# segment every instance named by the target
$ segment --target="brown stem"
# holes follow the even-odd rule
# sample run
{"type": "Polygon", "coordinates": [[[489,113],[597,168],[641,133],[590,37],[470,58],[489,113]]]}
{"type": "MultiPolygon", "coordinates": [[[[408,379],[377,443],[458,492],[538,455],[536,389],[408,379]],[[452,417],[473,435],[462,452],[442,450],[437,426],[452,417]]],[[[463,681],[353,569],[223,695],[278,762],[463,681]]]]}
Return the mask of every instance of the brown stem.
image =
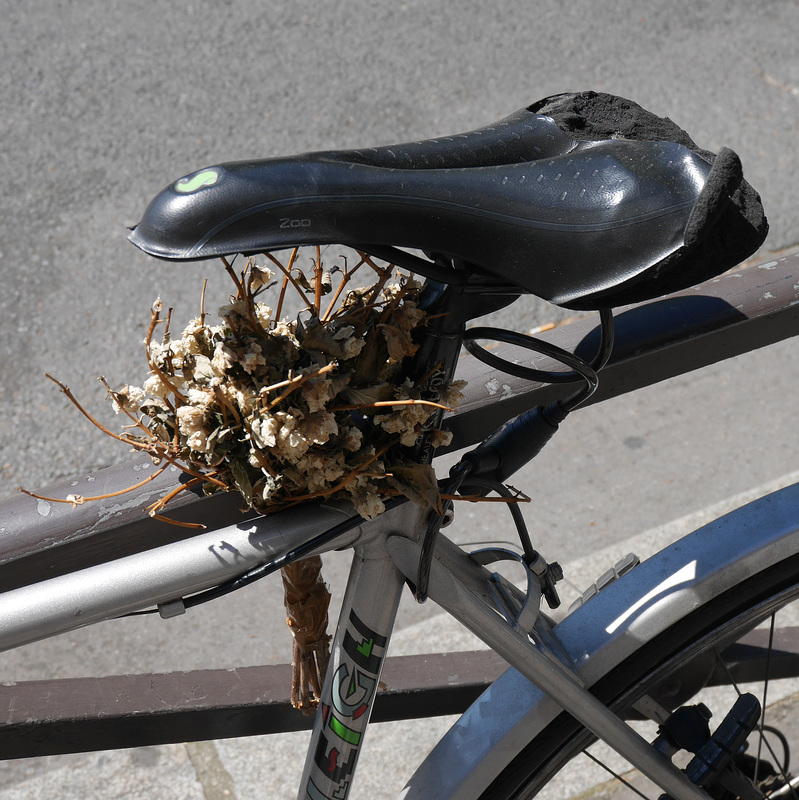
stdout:
{"type": "Polygon", "coordinates": [[[416,399],[405,399],[407,400],[377,401],[370,403],[358,404],[339,406],[327,409],[331,412],[364,409],[366,408],[379,407],[406,406],[411,405],[427,405],[447,411],[453,411],[453,409],[445,405],[431,401],[416,399]]]}
{"type": "MultiPolygon", "coordinates": [[[[151,311],[151,322],[145,340],[145,348],[146,358],[151,371],[155,374],[170,388],[177,398],[184,401],[185,397],[174,385],[166,374],[156,365],[151,356],[150,351],[152,336],[156,326],[160,319],[159,311],[151,311]]],[[[169,402],[165,397],[164,402],[169,402]]]]}
{"type": "Polygon", "coordinates": [[[237,288],[237,299],[246,299],[246,292],[243,285],[232,266],[224,256],[219,256],[227,271],[237,288]]]}
{"type": "MultiPolygon", "coordinates": [[[[532,500],[525,495],[520,495],[512,497],[488,497],[477,495],[465,495],[440,493],[440,498],[444,500],[492,503],[503,503],[507,504],[520,503],[528,503],[532,500]]],[[[402,492],[396,489],[389,487],[379,487],[376,493],[386,496],[404,496],[402,492]]]]}
{"type": "Polygon", "coordinates": [[[353,309],[340,309],[332,315],[331,319],[343,320],[354,325],[363,326],[367,320],[363,318],[364,314],[375,309],[382,309],[382,303],[369,304],[353,309]],[[350,320],[350,317],[357,317],[359,318],[350,320]]]}
{"type": "Polygon", "coordinates": [[[216,472],[207,474],[200,473],[190,468],[165,452],[158,451],[158,455],[169,463],[182,471],[186,474],[205,482],[209,482],[229,491],[229,485],[213,477],[216,472]]]}
{"type": "MultiPolygon", "coordinates": [[[[240,279],[231,265],[222,255],[221,259],[227,271],[234,283],[237,289],[237,294],[236,299],[242,300],[245,304],[248,319],[252,328],[257,331],[260,327],[258,322],[254,313],[253,302],[251,291],[251,274],[246,286],[244,283],[244,277],[251,268],[251,263],[249,260],[245,269],[240,279]]],[[[238,331],[233,331],[237,341],[242,341],[238,331]]]]}
{"type": "Polygon", "coordinates": [[[274,320],[279,321],[282,308],[284,301],[286,290],[289,283],[288,277],[284,275],[281,290],[279,297],[277,308],[275,314],[274,320]]]}
{"type": "MultiPolygon", "coordinates": [[[[152,432],[138,419],[131,414],[124,406],[117,403],[119,405],[120,409],[134,424],[131,426],[122,426],[125,427],[136,427],[143,431],[149,438],[153,438],[152,432]]],[[[118,394],[111,389],[104,376],[99,376],[98,379],[103,385],[106,388],[109,395],[114,395],[118,394]]]]}
{"type": "Polygon", "coordinates": [[[441,500],[453,500],[473,502],[500,503],[510,504],[517,503],[527,503],[532,502],[530,498],[523,495],[511,497],[488,497],[477,495],[462,495],[440,494],[441,500]]]}
{"type": "Polygon", "coordinates": [[[343,290],[350,280],[352,276],[365,262],[362,258],[351,271],[344,270],[343,277],[329,305],[322,318],[322,322],[327,322],[343,290]]]}
{"type": "Polygon", "coordinates": [[[251,452],[258,462],[260,467],[268,472],[272,478],[276,478],[278,474],[269,462],[265,455],[254,447],[251,452]]]}
{"type": "Polygon", "coordinates": [[[205,530],[207,526],[199,523],[193,523],[175,520],[159,514],[150,512],[150,517],[157,520],[173,525],[190,529],[205,530]]]}
{"type": "Polygon", "coordinates": [[[201,482],[201,479],[196,478],[175,488],[146,508],[152,514],[164,508],[168,503],[171,500],[181,492],[197,485],[201,482]]]}
{"type": "Polygon", "coordinates": [[[337,366],[333,361],[315,372],[300,376],[284,380],[263,388],[259,390],[260,393],[264,393],[288,386],[297,382],[301,383],[309,379],[317,377],[333,370],[337,366]]]}
{"type": "Polygon", "coordinates": [[[381,268],[375,264],[370,255],[363,251],[357,250],[360,256],[366,264],[372,268],[377,273],[382,276],[386,270],[391,270],[393,266],[389,264],[389,266],[385,268],[381,268]]]}
{"type": "Polygon", "coordinates": [[[60,503],[69,503],[74,506],[82,503],[106,499],[122,495],[140,488],[160,475],[169,465],[165,464],[145,479],[140,482],[121,490],[101,495],[89,497],[80,497],[80,501],[48,497],[31,492],[21,487],[18,487],[20,492],[37,499],[60,503]]]}
{"type": "Polygon", "coordinates": [[[214,398],[220,405],[225,412],[228,408],[231,411],[237,424],[241,424],[241,418],[233,402],[220,391],[219,392],[220,387],[214,387],[214,398]]]}
{"type": "MultiPolygon", "coordinates": [[[[279,321],[284,301],[286,290],[289,282],[288,277],[284,274],[283,281],[277,307],[274,318],[275,321],[279,321]]],[[[290,271],[299,254],[299,247],[294,247],[289,260],[288,267],[289,271],[290,271]]],[[[269,253],[265,254],[269,257],[269,253]]]]}
{"type": "Polygon", "coordinates": [[[301,385],[309,380],[329,372],[335,369],[337,365],[335,362],[331,362],[315,372],[289,379],[260,390],[260,393],[264,393],[274,389],[286,387],[285,391],[269,402],[265,409],[267,411],[272,409],[301,385]]]}
{"type": "Polygon", "coordinates": [[[106,434],[112,438],[136,446],[138,445],[125,436],[121,436],[111,431],[95,419],[80,403],[74,396],[68,386],[67,386],[48,373],[44,373],[46,377],[58,385],[62,392],[89,421],[106,434]]]}
{"type": "Polygon", "coordinates": [[[193,477],[215,484],[225,489],[229,489],[228,485],[216,479],[211,475],[203,475],[176,461],[174,457],[170,456],[163,445],[154,441],[148,443],[140,442],[128,436],[122,436],[113,432],[94,419],[75,398],[68,386],[62,383],[46,372],[45,376],[57,384],[65,395],[88,420],[107,435],[134,448],[148,453],[152,456],[162,459],[193,477]]]}
{"type": "Polygon", "coordinates": [[[384,268],[381,268],[376,265],[367,254],[362,254],[367,264],[375,270],[380,277],[379,281],[374,285],[371,297],[370,298],[370,303],[375,303],[386,283],[389,279],[393,270],[393,265],[391,264],[384,268]]]}
{"type": "MultiPolygon", "coordinates": [[[[196,471],[179,461],[166,450],[166,446],[160,443],[148,446],[143,445],[140,447],[152,456],[167,461],[169,465],[174,466],[186,474],[205,482],[214,484],[226,490],[229,490],[229,485],[215,478],[216,470],[211,473],[204,474],[196,471]]],[[[137,442],[128,442],[135,446],[137,442]]]]}
{"type": "Polygon", "coordinates": [[[206,277],[203,281],[200,302],[200,322],[203,326],[206,314],[204,306],[205,306],[205,301],[206,289],[208,280],[206,277]]]}
{"type": "Polygon", "coordinates": [[[290,282],[303,300],[308,310],[315,312],[314,306],[308,299],[304,291],[290,274],[291,264],[290,262],[288,269],[283,266],[271,253],[264,253],[278,268],[290,282]]]}
{"type": "Polygon", "coordinates": [[[319,317],[321,301],[322,291],[322,271],[320,245],[316,245],[316,263],[314,268],[315,278],[315,284],[314,301],[316,316],[319,317]]]}

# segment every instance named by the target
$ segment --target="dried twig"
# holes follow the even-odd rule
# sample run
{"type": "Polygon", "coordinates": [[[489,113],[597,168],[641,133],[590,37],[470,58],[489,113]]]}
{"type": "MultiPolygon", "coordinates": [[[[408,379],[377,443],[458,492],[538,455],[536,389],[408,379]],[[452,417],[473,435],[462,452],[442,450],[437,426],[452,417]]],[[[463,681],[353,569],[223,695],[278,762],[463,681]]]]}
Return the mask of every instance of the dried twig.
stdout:
{"type": "MultiPolygon", "coordinates": [[[[113,438],[131,445],[135,447],[136,443],[132,441],[127,436],[115,434],[94,418],[80,403],[74,396],[69,387],[48,373],[44,373],[47,378],[59,386],[60,389],[67,398],[80,412],[84,416],[94,425],[104,433],[113,438]]],[[[140,449],[148,449],[144,447],[140,449]]]]}
{"type": "Polygon", "coordinates": [[[70,504],[74,507],[89,502],[93,502],[119,496],[142,487],[163,473],[169,465],[168,463],[159,468],[145,479],[127,488],[113,492],[87,497],[73,494],[69,495],[65,499],[55,498],[38,494],[19,487],[19,491],[31,497],[51,502],[60,503],[66,503],[70,504]]]}
{"type": "Polygon", "coordinates": [[[276,265],[295,289],[305,304],[307,309],[314,313],[314,306],[308,299],[303,289],[291,275],[291,266],[285,267],[270,253],[266,253],[267,257],[276,265]]]}
{"type": "Polygon", "coordinates": [[[427,406],[447,411],[454,411],[452,407],[431,401],[410,398],[412,399],[377,401],[369,403],[365,403],[336,406],[329,410],[334,411],[363,410],[368,408],[389,407],[399,407],[415,405],[420,405],[427,406]]]}
{"type": "Polygon", "coordinates": [[[261,389],[260,394],[265,397],[268,392],[283,388],[284,392],[277,397],[270,401],[266,408],[267,411],[276,406],[284,399],[303,384],[308,381],[322,376],[334,371],[337,365],[334,363],[330,363],[313,372],[284,380],[261,389]]]}
{"type": "Polygon", "coordinates": [[[200,303],[200,321],[201,325],[204,325],[206,313],[205,310],[205,299],[207,284],[207,277],[203,281],[200,303]]]}
{"type": "MultiPolygon", "coordinates": [[[[275,317],[278,321],[281,317],[281,316],[286,290],[289,283],[289,279],[286,272],[290,273],[299,254],[299,247],[294,247],[285,270],[279,298],[275,313],[275,317]]],[[[267,253],[266,255],[275,262],[276,260],[272,255],[267,253]]]]}
{"type": "Polygon", "coordinates": [[[344,289],[351,279],[354,274],[362,265],[366,263],[363,257],[348,273],[346,266],[346,260],[342,279],[339,284],[327,309],[321,319],[323,323],[330,319],[331,313],[336,306],[344,289]]]}
{"type": "Polygon", "coordinates": [[[160,299],[154,306],[151,315],[151,321],[145,339],[145,351],[148,365],[152,373],[158,376],[160,380],[165,383],[180,401],[186,399],[172,382],[167,374],[157,365],[153,359],[150,351],[152,338],[155,328],[160,320],[160,299]]]}

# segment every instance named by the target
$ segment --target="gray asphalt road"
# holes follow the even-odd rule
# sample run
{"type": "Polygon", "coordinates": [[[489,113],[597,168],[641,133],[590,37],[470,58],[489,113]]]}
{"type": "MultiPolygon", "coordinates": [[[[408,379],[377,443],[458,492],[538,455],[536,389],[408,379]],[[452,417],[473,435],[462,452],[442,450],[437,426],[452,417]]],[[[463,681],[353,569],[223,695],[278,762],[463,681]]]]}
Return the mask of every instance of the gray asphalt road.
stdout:
{"type": "MultiPolygon", "coordinates": [[[[799,153],[799,3],[738,0],[648,2],[594,0],[477,3],[365,0],[311,3],[111,0],[0,2],[0,161],[3,177],[0,217],[0,499],[22,484],[31,488],[128,458],[79,417],[41,373],[59,376],[103,421],[114,422],[95,377],[104,373],[112,384],[142,381],[145,371],[141,345],[152,301],[160,294],[182,320],[196,311],[202,277],[210,277],[208,307],[223,301],[229,289],[218,265],[169,264],[148,259],[124,240],[151,197],[171,180],[209,163],[327,148],[373,145],[453,133],[489,123],[548,94],[588,88],[620,94],[676,121],[708,150],[728,145],[741,154],[747,177],[761,192],[773,227],[765,249],[774,252],[799,244],[799,223],[793,192],[799,153]]],[[[534,510],[542,550],[566,561],[796,468],[795,401],[797,366],[789,343],[736,362],[581,413],[526,475],[547,502],[534,510]],[[576,476],[583,481],[579,498],[570,489],[576,476]]],[[[251,609],[277,606],[278,593],[258,586],[177,634],[175,628],[142,629],[132,622],[123,637],[98,629],[3,660],[4,679],[131,670],[219,666],[287,659],[287,644],[276,639],[281,613],[268,623],[251,609]]],[[[562,314],[528,299],[502,314],[503,324],[523,330],[562,314]]],[[[504,534],[484,510],[462,511],[471,538],[504,534]]],[[[431,612],[410,606],[403,625],[431,612]]]]}
{"type": "MultiPolygon", "coordinates": [[[[134,381],[143,375],[141,344],[150,305],[158,294],[175,307],[178,320],[195,310],[202,276],[212,276],[209,298],[224,298],[228,289],[217,265],[167,264],[148,259],[125,241],[126,227],[135,224],[151,196],[176,177],[209,163],[322,148],[369,145],[452,133],[485,124],[550,93],[587,87],[624,95],[680,123],[707,149],[728,145],[740,152],[750,181],[762,191],[773,227],[767,246],[774,251],[799,242],[799,225],[793,201],[799,118],[799,59],[795,45],[799,14],[797,2],[750,3],[743,0],[708,2],[504,2],[458,5],[428,0],[297,3],[261,2],[60,2],[49,0],[23,4],[1,0],[0,157],[4,179],[0,202],[0,358],[0,497],[22,484],[35,486],[127,457],[75,415],[41,373],[50,372],[67,382],[93,411],[102,408],[103,390],[94,379],[104,373],[112,383],[134,381]]],[[[529,302],[506,314],[508,324],[523,328],[558,313],[529,302]]]]}

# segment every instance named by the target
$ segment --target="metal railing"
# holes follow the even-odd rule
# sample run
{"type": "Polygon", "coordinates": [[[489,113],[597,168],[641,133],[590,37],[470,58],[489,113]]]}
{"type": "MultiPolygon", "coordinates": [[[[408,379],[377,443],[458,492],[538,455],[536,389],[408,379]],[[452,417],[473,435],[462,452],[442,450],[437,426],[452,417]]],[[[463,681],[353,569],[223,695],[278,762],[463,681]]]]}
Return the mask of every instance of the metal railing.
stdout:
{"type": "MultiPolygon", "coordinates": [[[[310,727],[310,721],[289,707],[290,667],[286,665],[99,678],[50,680],[0,685],[0,758],[15,758],[297,730],[310,727]]],[[[617,313],[615,352],[590,403],[599,402],[796,335],[799,331],[799,253],[764,263],[747,265],[696,287],[617,313]]],[[[177,485],[181,473],[169,470],[123,498],[72,507],[21,496],[0,503],[0,592],[15,588],[192,536],[193,532],[148,518],[144,507],[177,485]]],[[[373,719],[383,721],[462,712],[502,670],[505,663],[491,651],[390,658],[383,674],[387,689],[379,694],[373,719]]],[[[562,386],[541,385],[502,374],[500,394],[496,390],[497,374],[474,358],[462,357],[457,377],[469,381],[459,410],[445,417],[445,426],[453,431],[452,451],[480,442],[507,419],[535,405],[550,403],[564,391],[562,386]]],[[[210,528],[243,520],[236,497],[222,494],[207,499],[184,491],[170,507],[170,516],[183,521],[201,521],[210,528]]],[[[148,459],[142,459],[48,488],[45,494],[106,494],[138,483],[147,475],[148,459]]],[[[586,316],[541,334],[541,338],[590,358],[598,343],[597,320],[586,316]]],[[[782,657],[793,665],[799,649],[787,632],[782,657]]],[[[512,359],[512,347],[499,344],[493,353],[512,359]]],[[[551,368],[539,359],[537,369],[551,368]]]]}

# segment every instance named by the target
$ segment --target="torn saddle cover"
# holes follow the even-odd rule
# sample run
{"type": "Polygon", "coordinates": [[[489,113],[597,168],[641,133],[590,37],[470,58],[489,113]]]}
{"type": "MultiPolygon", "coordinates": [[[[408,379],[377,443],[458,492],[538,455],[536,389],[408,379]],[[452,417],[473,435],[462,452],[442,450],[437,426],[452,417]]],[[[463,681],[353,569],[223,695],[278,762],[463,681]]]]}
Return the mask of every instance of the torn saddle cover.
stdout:
{"type": "Polygon", "coordinates": [[[768,227],[760,196],[743,177],[741,160],[730,148],[722,148],[717,155],[698,147],[691,137],[668,117],[659,117],[634,102],[615,95],[587,91],[549,96],[527,108],[531,112],[551,118],[561,130],[578,142],[594,142],[617,140],[676,143],[712,165],[684,228],[682,245],[649,268],[622,282],[565,305],[575,308],[593,308],[639,302],[692,286],[730,269],[754,253],[766,239],[768,227]]]}

